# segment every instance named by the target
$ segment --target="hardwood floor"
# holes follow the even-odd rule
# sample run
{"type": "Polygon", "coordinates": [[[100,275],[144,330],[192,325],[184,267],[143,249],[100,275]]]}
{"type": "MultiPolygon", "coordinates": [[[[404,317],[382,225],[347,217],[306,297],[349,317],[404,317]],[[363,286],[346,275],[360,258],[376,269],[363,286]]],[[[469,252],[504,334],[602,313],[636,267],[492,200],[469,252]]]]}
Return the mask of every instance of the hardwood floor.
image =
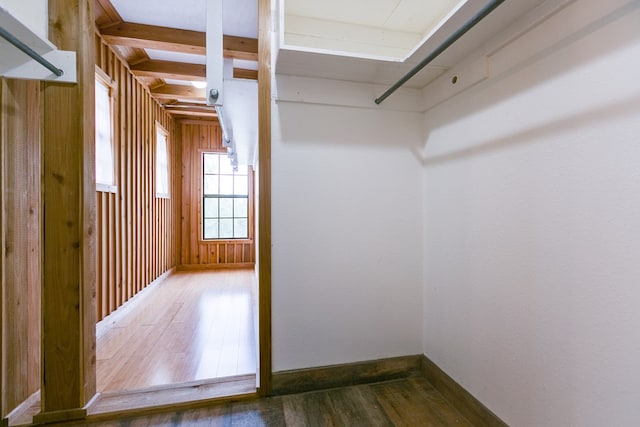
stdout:
{"type": "Polygon", "coordinates": [[[437,392],[423,376],[417,375],[408,378],[378,383],[331,389],[327,390],[215,405],[205,408],[111,421],[84,424],[95,427],[185,426],[291,426],[296,427],[317,426],[471,426],[471,424],[437,392]]]}
{"type": "Polygon", "coordinates": [[[98,391],[112,391],[136,389],[153,386],[256,373],[257,360],[256,289],[255,274],[253,270],[225,270],[217,271],[177,272],[159,283],[149,287],[120,309],[97,324],[97,375],[98,391]]]}

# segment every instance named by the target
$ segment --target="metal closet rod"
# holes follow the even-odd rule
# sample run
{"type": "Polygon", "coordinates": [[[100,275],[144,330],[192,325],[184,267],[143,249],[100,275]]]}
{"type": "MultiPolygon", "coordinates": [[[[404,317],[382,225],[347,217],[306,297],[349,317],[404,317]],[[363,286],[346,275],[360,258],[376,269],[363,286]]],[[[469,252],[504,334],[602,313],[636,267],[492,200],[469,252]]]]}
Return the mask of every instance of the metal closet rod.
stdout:
{"type": "Polygon", "coordinates": [[[376,105],[381,103],[437,57],[454,43],[467,32],[488,15],[501,4],[506,0],[494,0],[485,5],[481,10],[450,36],[424,59],[407,73],[380,96],[374,100],[376,105]]]}
{"type": "Polygon", "coordinates": [[[64,72],[48,61],[43,57],[20,40],[0,26],[0,36],[27,55],[42,65],[53,73],[58,77],[62,76],[64,72]]]}

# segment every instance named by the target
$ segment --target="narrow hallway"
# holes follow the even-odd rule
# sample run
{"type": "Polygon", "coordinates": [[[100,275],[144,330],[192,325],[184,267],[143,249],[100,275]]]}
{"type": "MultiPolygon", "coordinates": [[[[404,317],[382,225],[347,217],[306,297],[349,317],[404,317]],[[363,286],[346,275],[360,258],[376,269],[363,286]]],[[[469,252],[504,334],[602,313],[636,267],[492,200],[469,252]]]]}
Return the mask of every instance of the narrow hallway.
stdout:
{"type": "Polygon", "coordinates": [[[128,390],[170,384],[256,373],[257,359],[256,330],[256,283],[254,270],[237,270],[178,272],[159,283],[148,288],[116,312],[97,324],[97,373],[98,391],[128,390]]]}

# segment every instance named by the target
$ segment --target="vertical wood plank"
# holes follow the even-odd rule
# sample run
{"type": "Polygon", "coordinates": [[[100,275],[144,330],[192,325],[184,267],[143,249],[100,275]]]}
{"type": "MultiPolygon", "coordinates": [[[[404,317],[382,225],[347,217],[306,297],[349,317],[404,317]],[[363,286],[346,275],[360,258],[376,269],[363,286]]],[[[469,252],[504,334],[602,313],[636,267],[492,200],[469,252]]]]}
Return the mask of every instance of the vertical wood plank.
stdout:
{"type": "Polygon", "coordinates": [[[40,387],[40,256],[40,168],[39,101],[40,91],[38,82],[0,79],[0,148],[2,191],[0,215],[2,219],[2,255],[0,259],[0,269],[2,280],[0,303],[9,322],[3,325],[0,320],[0,353],[3,362],[0,366],[0,381],[2,388],[0,399],[0,419],[40,387]]]}
{"type": "Polygon", "coordinates": [[[258,0],[258,59],[258,163],[259,201],[258,199],[259,222],[257,226],[259,262],[258,273],[259,304],[259,394],[268,396],[271,392],[272,357],[271,346],[271,27],[271,0],[258,0]]]}
{"type": "Polygon", "coordinates": [[[68,418],[83,418],[87,412],[81,409],[95,394],[95,303],[96,249],[95,235],[96,207],[93,110],[94,100],[95,57],[93,0],[49,0],[49,39],[61,49],[75,51],[77,55],[78,85],[45,83],[43,94],[43,142],[42,147],[44,163],[43,187],[44,199],[44,254],[43,263],[42,314],[44,321],[42,327],[42,354],[43,376],[41,395],[42,412],[39,417],[40,421],[46,420],[49,413],[69,412],[68,418]]]}

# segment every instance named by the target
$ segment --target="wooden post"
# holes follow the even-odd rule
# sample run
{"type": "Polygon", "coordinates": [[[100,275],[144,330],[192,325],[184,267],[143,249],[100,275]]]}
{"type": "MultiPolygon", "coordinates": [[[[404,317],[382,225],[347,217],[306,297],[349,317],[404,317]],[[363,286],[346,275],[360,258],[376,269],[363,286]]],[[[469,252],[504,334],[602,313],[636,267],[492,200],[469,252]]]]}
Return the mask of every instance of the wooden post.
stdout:
{"type": "Polygon", "coordinates": [[[262,396],[271,394],[272,361],[271,342],[271,51],[270,47],[271,39],[271,11],[270,0],[259,0],[258,8],[259,18],[259,28],[258,53],[259,57],[258,74],[258,129],[259,133],[258,152],[258,182],[259,192],[258,209],[259,213],[258,236],[259,269],[258,273],[259,293],[259,331],[260,361],[259,365],[260,385],[259,391],[262,396]]]}
{"type": "Polygon", "coordinates": [[[95,348],[96,212],[94,141],[94,111],[95,59],[93,0],[49,0],[49,38],[59,49],[76,51],[78,84],[43,83],[42,106],[43,209],[44,213],[43,230],[42,325],[42,363],[43,367],[41,413],[34,418],[36,423],[81,419],[86,416],[85,405],[94,397],[96,390],[95,348]]]}

